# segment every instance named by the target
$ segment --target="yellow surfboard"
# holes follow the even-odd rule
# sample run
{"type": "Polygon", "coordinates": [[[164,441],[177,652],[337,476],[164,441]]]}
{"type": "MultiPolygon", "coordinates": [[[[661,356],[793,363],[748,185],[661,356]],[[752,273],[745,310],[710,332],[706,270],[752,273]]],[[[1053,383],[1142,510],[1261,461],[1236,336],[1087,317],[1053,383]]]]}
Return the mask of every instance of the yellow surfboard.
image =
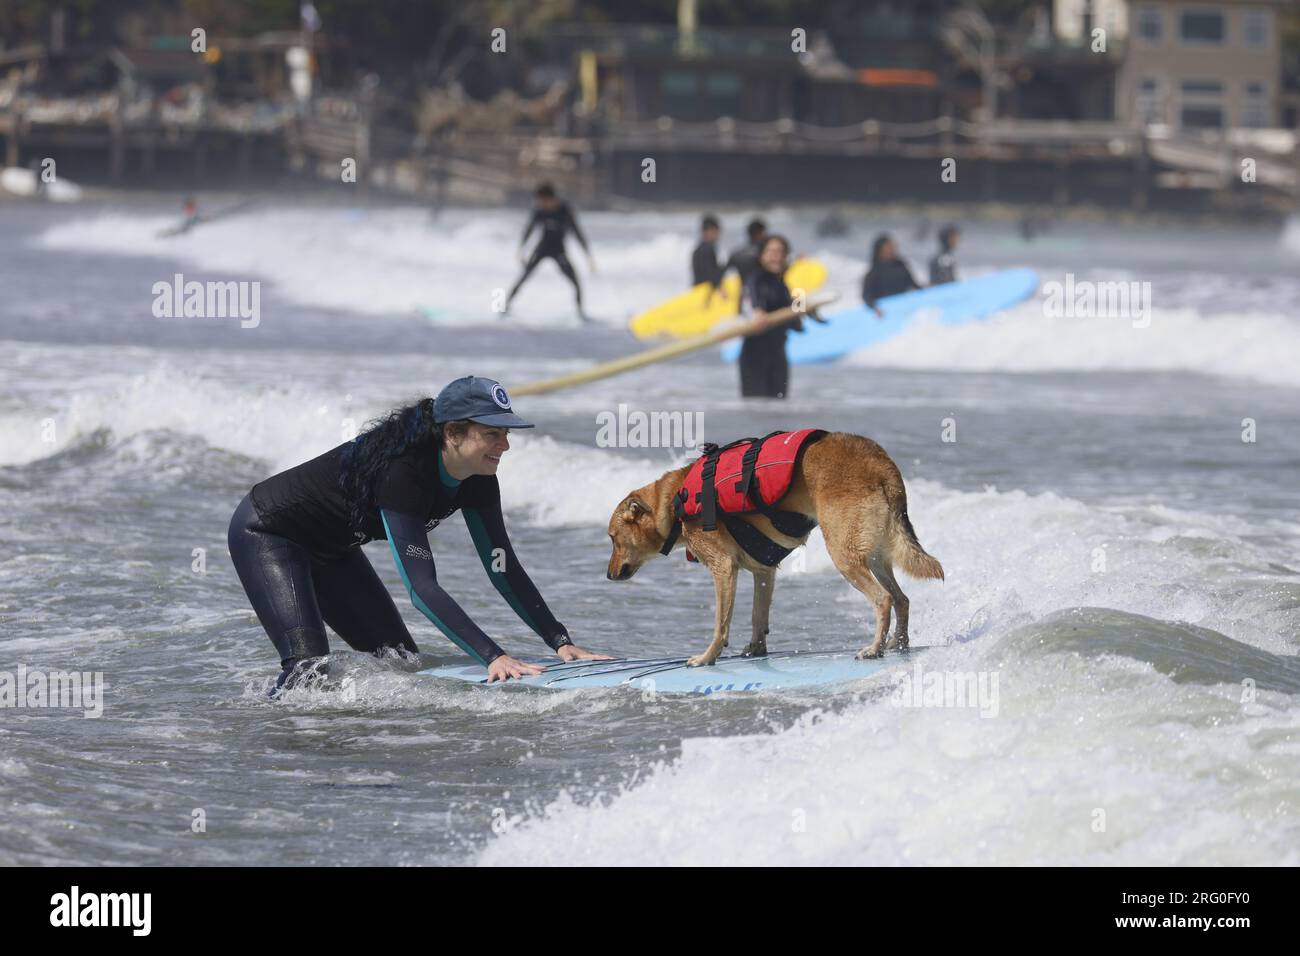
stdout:
{"type": "MultiPolygon", "coordinates": [[[[636,316],[629,324],[633,333],[639,340],[660,337],[684,338],[702,334],[718,323],[737,315],[740,292],[740,279],[732,273],[723,282],[720,288],[710,297],[710,287],[705,282],[636,316]]],[[[816,259],[802,258],[792,263],[784,276],[787,287],[793,292],[802,289],[806,294],[821,287],[827,279],[827,268],[816,259]]]]}

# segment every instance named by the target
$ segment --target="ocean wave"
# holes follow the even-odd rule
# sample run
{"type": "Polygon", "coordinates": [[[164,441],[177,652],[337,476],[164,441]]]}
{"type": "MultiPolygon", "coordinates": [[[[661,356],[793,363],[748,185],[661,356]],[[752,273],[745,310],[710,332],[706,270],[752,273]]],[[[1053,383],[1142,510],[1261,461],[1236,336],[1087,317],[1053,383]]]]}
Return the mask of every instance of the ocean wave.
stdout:
{"type": "MultiPolygon", "coordinates": [[[[1002,640],[937,652],[894,674],[889,687],[837,712],[815,711],[779,733],[686,739],[679,756],[610,794],[571,788],[547,806],[514,816],[512,827],[474,857],[484,865],[1025,865],[1296,865],[1300,860],[1300,757],[1292,733],[1300,708],[1294,696],[1264,690],[1245,702],[1239,685],[1172,681],[1139,657],[1081,655],[1072,644],[1026,656],[1025,644],[1035,633],[1050,644],[1057,622],[1043,622],[1002,640]],[[923,707],[901,690],[926,673],[982,677],[997,699],[996,713],[937,696],[923,707]]],[[[1132,623],[1112,618],[1108,623],[1079,621],[1079,641],[1108,646],[1132,623]]]]}
{"type": "Polygon", "coordinates": [[[1287,388],[1300,386],[1300,379],[1281,357],[1300,353],[1300,324],[1279,314],[1238,314],[1203,316],[1189,309],[1152,311],[1149,328],[1135,328],[1131,320],[1114,318],[1067,318],[1046,316],[1040,298],[980,322],[951,327],[920,321],[895,338],[850,355],[846,362],[861,366],[968,371],[1031,372],[1063,371],[1108,372],[1178,371],[1231,377],[1287,388]]]}

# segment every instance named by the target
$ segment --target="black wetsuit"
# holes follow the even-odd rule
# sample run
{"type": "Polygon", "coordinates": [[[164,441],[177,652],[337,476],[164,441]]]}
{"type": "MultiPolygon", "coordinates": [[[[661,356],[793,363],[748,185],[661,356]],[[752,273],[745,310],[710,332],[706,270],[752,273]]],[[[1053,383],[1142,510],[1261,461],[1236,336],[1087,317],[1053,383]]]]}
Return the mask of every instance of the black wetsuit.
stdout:
{"type": "MultiPolygon", "coordinates": [[[[803,331],[802,319],[797,316],[767,331],[745,338],[742,345],[739,362],[742,397],[786,397],[789,380],[789,364],[785,349],[785,340],[790,330],[803,331]]],[[[746,286],[746,295],[753,307],[770,313],[792,305],[792,297],[781,276],[760,269],[746,286]]]]}
{"type": "Polygon", "coordinates": [[[738,311],[742,304],[748,288],[750,281],[759,270],[759,247],[753,243],[748,243],[734,249],[720,271],[715,286],[719,284],[728,271],[735,269],[740,277],[742,286],[742,302],[738,303],[738,311]]]}
{"type": "Polygon", "coordinates": [[[716,287],[719,283],[723,274],[717,259],[716,247],[714,243],[703,239],[695,249],[692,255],[692,285],[708,283],[716,287]]]}
{"type": "Polygon", "coordinates": [[[565,240],[567,233],[571,231],[585,252],[589,252],[587,242],[577,223],[571,208],[567,203],[561,202],[555,210],[535,209],[527,225],[521,244],[525,244],[535,228],[541,228],[541,237],[526,263],[523,272],[511,290],[507,302],[507,308],[523,284],[542,260],[546,258],[552,258],[574,287],[578,310],[582,313],[582,290],[574,269],[566,253],[565,240]]]}
{"type": "Polygon", "coordinates": [[[955,255],[949,250],[941,248],[939,252],[929,262],[930,285],[940,285],[956,281],[955,255]]]}
{"type": "Polygon", "coordinates": [[[862,297],[867,306],[874,308],[879,299],[920,288],[904,262],[900,258],[879,263],[870,269],[864,279],[862,289],[862,297]]]}
{"type": "Polygon", "coordinates": [[[451,640],[485,665],[505,653],[439,585],[427,532],[460,509],[490,580],[526,625],[555,649],[571,642],[564,626],[555,619],[512,550],[502,516],[499,486],[496,476],[472,476],[458,483],[445,472],[438,450],[422,446],[392,460],[375,482],[375,507],[365,516],[361,532],[349,526],[348,501],[339,486],[339,464],[345,444],[255,485],[237,508],[229,528],[229,549],[239,577],[259,618],[280,655],[283,668],[281,684],[301,661],[327,656],[326,623],[353,649],[369,652],[398,647],[414,653],[418,650],[394,603],[360,546],[369,540],[386,539],[413,604],[451,640]]]}

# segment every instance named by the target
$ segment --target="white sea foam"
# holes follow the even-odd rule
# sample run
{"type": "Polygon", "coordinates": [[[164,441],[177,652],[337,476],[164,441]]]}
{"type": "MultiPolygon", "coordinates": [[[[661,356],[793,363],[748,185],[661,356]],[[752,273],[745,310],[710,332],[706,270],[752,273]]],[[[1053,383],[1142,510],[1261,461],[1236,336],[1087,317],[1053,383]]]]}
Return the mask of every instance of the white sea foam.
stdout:
{"type": "MultiPolygon", "coordinates": [[[[167,257],[183,262],[187,279],[262,279],[276,295],[300,304],[375,314],[432,313],[434,323],[493,322],[493,299],[507,291],[519,272],[511,252],[517,247],[519,211],[454,211],[435,224],[422,210],[260,209],[202,226],[182,236],[160,240],[156,233],[171,222],[163,217],[108,213],[51,227],[36,240],[46,248],[167,257]]],[[[857,354],[850,361],[877,366],[985,371],[1114,370],[1172,370],[1230,376],[1284,386],[1300,381],[1282,357],[1300,353],[1300,325],[1279,301],[1275,310],[1259,311],[1270,299],[1267,295],[1234,314],[1201,314],[1183,293],[1196,284],[1222,285],[1216,275],[1190,275],[1178,286],[1176,308],[1155,301],[1150,328],[1136,329],[1123,319],[1072,319],[1047,317],[1038,298],[989,321],[949,329],[921,324],[898,337],[857,354]]],[[[597,245],[599,273],[589,274],[574,242],[570,250],[583,276],[588,312],[613,325],[683,289],[695,225],[694,216],[676,213],[637,215],[638,228],[628,234],[626,216],[591,214],[589,231],[601,231],[610,238],[597,245]]],[[[543,264],[515,305],[515,318],[528,324],[573,324],[572,290],[552,264],[543,264]]],[[[838,308],[857,304],[863,260],[811,243],[804,251],[825,261],[831,274],[826,289],[840,293],[838,308]]],[[[1081,266],[1080,275],[1096,281],[1143,280],[1146,272],[1081,266]]],[[[1300,226],[1293,220],[1282,235],[1282,246],[1300,248],[1300,226]]],[[[990,268],[971,264],[963,273],[973,277],[990,268]]]]}
{"type": "MultiPolygon", "coordinates": [[[[156,235],[168,220],[113,213],[50,228],[38,241],[51,250],[83,250],[125,255],[165,256],[185,263],[187,279],[243,278],[273,284],[275,294],[298,304],[374,314],[402,314],[429,309],[439,322],[493,322],[499,318],[493,307],[517,278],[521,267],[513,255],[520,233],[507,215],[450,216],[435,225],[423,211],[405,210],[370,213],[313,209],[257,211],[204,225],[183,236],[161,239],[156,235]]],[[[681,263],[690,257],[678,236],[652,233],[638,241],[600,252],[601,282],[594,281],[574,241],[569,250],[586,288],[585,305],[591,314],[621,325],[635,310],[634,303],[651,303],[685,280],[681,263]],[[655,267],[668,263],[676,267],[659,274],[655,267]]],[[[552,262],[542,263],[514,308],[516,319],[571,324],[574,320],[572,288],[552,262]]]]}
{"type": "MultiPolygon", "coordinates": [[[[489,864],[1073,864],[1300,864],[1300,758],[1291,733],[1300,712],[1295,696],[1269,692],[1247,705],[1232,676],[1217,684],[1177,683],[1146,661],[1119,654],[1079,654],[1079,647],[1128,640],[1125,624],[1108,633],[1081,626],[1081,643],[1055,650],[1062,628],[1041,629],[1037,622],[1061,608],[1094,604],[1159,620],[1195,623],[1276,655],[1293,656],[1297,613],[1277,617],[1287,576],[1267,575],[1268,562],[1281,556],[1248,543],[1248,524],[1230,516],[1198,514],[1162,506],[1101,509],[1051,493],[960,492],[920,479],[909,484],[909,505],[920,539],[946,565],[947,582],[904,582],[912,600],[912,635],[917,644],[956,641],[925,664],[934,670],[997,673],[1001,698],[996,719],[981,718],[975,709],[898,708],[888,696],[871,695],[832,714],[813,714],[774,734],[684,739],[681,752],[614,794],[579,785],[546,807],[518,807],[519,825],[484,848],[477,862],[489,864]],[[1257,582],[1242,592],[1243,565],[1257,582]]],[[[808,581],[837,593],[847,623],[870,617],[864,600],[841,581],[808,581]]],[[[807,559],[811,574],[831,570],[823,548],[807,559]]],[[[1182,646],[1175,642],[1155,645],[1155,653],[1178,658],[1182,646]]]]}
{"type": "MultiPolygon", "coordinates": [[[[1243,709],[1233,688],[1175,684],[1139,665],[1065,655],[1016,664],[1001,671],[999,717],[985,720],[974,708],[897,708],[888,697],[851,705],[838,714],[813,713],[776,735],[685,739],[680,758],[662,763],[624,792],[588,805],[566,795],[488,845],[478,856],[479,863],[513,865],[627,864],[830,865],[994,864],[1136,865],[1300,863],[1300,755],[1288,741],[1300,709],[1287,695],[1263,695],[1259,704],[1243,709]]],[[[947,654],[930,666],[969,670],[1002,666],[969,649],[947,654]]]]}
{"type": "Polygon", "coordinates": [[[1127,319],[1050,317],[1044,313],[1041,300],[1033,300],[981,322],[951,328],[921,321],[892,339],[853,354],[847,361],[863,366],[970,371],[1040,372],[1045,371],[1178,371],[1227,376],[1287,387],[1300,386],[1300,376],[1285,356],[1300,355],[1300,324],[1279,314],[1241,314],[1202,316],[1191,310],[1154,310],[1148,328],[1135,328],[1127,319]]]}

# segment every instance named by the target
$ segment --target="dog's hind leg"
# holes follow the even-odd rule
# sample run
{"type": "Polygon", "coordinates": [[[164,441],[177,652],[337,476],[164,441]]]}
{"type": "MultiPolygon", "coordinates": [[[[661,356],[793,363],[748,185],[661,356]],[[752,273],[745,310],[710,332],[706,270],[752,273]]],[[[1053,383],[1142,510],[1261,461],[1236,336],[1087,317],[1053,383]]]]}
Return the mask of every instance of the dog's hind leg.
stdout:
{"type": "Polygon", "coordinates": [[[824,534],[829,554],[842,575],[870,601],[875,611],[876,625],[873,641],[861,649],[857,656],[861,658],[875,658],[882,653],[891,618],[892,598],[888,591],[877,582],[869,569],[867,557],[859,545],[855,528],[841,529],[836,533],[824,527],[824,534]]]}
{"type": "Polygon", "coordinates": [[[869,569],[876,580],[891,595],[895,616],[895,626],[894,635],[886,643],[886,648],[906,649],[909,645],[908,627],[909,623],[909,600],[898,584],[890,565],[884,557],[876,553],[869,561],[869,569]]]}
{"type": "Polygon", "coordinates": [[[707,563],[714,578],[716,602],[714,635],[711,644],[703,654],[690,657],[687,662],[692,667],[710,665],[715,661],[728,641],[738,576],[738,565],[729,559],[715,559],[710,562],[704,555],[700,555],[701,559],[707,563]]]}
{"type": "Polygon", "coordinates": [[[769,631],[769,614],[774,592],[776,568],[764,568],[752,572],[754,583],[752,618],[752,634],[750,643],[743,652],[743,656],[750,657],[763,656],[767,655],[767,638],[769,631]]]}

